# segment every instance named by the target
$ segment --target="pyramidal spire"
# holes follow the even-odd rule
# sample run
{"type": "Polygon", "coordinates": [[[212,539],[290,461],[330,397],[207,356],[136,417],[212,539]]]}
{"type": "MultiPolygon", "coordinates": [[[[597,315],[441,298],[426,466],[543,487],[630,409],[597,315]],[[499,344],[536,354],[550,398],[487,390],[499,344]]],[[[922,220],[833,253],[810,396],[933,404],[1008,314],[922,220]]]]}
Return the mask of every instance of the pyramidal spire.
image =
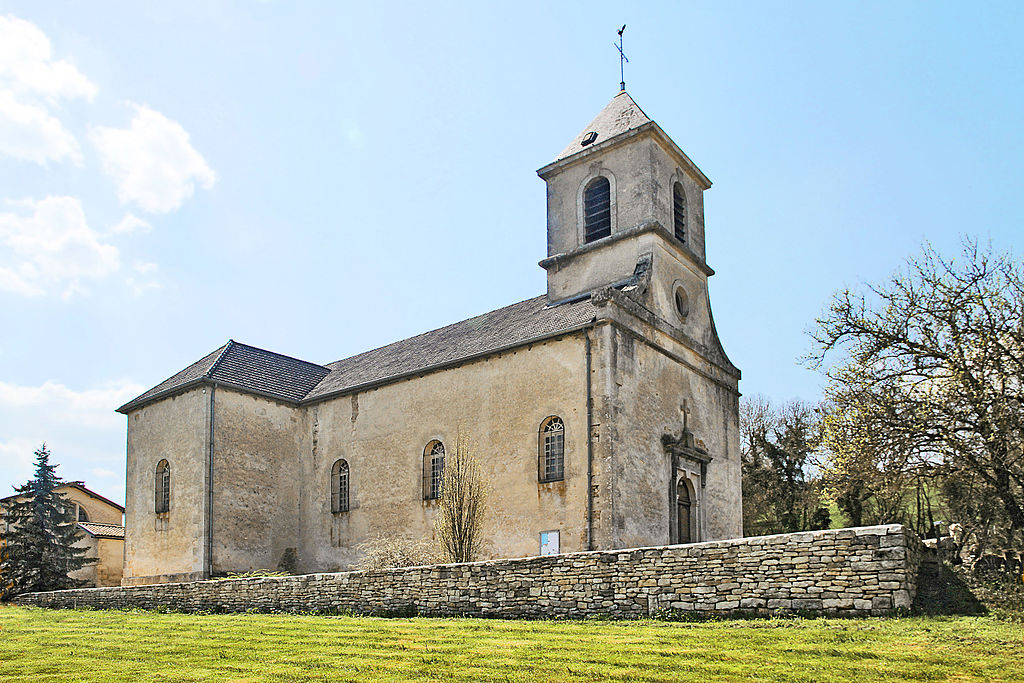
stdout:
{"type": "Polygon", "coordinates": [[[584,150],[592,145],[600,143],[651,122],[650,118],[645,114],[626,91],[622,89],[563,151],[553,161],[559,161],[584,150]]]}

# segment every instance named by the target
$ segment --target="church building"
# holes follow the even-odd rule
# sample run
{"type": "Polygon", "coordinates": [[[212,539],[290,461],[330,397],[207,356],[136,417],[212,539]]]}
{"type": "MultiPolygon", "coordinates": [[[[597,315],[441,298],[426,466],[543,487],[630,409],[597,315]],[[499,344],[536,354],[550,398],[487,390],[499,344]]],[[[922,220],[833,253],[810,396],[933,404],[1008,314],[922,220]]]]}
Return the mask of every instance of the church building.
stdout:
{"type": "Polygon", "coordinates": [[[339,361],[317,364],[231,341],[118,409],[128,417],[124,585],[197,579],[237,572],[284,567],[301,572],[343,571],[361,559],[360,544],[381,535],[431,539],[445,457],[460,430],[470,439],[490,486],[484,536],[486,558],[695,542],[741,536],[741,479],[738,409],[740,371],[727,359],[714,326],[708,292],[703,193],[712,183],[623,89],[539,175],[547,185],[547,294],[339,361]]]}

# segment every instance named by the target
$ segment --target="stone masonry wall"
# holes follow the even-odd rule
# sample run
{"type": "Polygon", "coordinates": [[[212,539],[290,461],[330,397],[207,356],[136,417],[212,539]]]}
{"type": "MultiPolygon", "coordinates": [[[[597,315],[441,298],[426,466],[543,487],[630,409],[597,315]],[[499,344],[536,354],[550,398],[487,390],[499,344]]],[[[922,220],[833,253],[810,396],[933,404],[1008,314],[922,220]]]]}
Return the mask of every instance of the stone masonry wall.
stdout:
{"type": "Polygon", "coordinates": [[[921,553],[919,539],[899,524],[746,538],[684,545],[576,553],[561,555],[373,571],[87,589],[28,594],[18,597],[19,604],[58,608],[167,608],[189,612],[293,611],[326,610],[360,613],[521,617],[582,617],[600,615],[618,618],[641,617],[671,611],[722,614],[741,612],[767,613],[793,611],[822,614],[881,615],[912,605],[921,553]]]}

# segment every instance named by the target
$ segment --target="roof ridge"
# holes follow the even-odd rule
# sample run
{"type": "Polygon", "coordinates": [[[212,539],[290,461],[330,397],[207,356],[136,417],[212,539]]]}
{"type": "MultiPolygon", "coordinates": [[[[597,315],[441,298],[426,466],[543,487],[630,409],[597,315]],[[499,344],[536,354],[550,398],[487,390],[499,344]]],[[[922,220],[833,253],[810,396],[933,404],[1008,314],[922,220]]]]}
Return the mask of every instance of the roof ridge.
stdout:
{"type": "MultiPolygon", "coordinates": [[[[249,344],[229,340],[231,345],[265,353],[278,357],[283,358],[323,369],[329,370],[330,369],[321,364],[267,349],[249,344]]],[[[218,359],[211,368],[210,372],[212,373],[219,363],[221,358],[218,359]]]]}
{"type": "Polygon", "coordinates": [[[236,343],[234,340],[229,338],[228,342],[223,347],[221,352],[205,373],[200,377],[213,380],[213,372],[219,365],[227,353],[236,343]]]}

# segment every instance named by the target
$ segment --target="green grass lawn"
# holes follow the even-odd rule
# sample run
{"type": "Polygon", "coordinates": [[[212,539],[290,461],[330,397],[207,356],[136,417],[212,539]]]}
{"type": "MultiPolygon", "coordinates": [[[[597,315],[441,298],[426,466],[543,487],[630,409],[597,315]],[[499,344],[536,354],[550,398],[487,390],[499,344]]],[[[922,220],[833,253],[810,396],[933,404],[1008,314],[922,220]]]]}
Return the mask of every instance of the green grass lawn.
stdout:
{"type": "Polygon", "coordinates": [[[1024,626],[990,617],[922,617],[891,619],[778,619],[685,623],[650,621],[515,621],[472,619],[405,619],[272,615],[194,615],[107,611],[56,611],[0,606],[0,680],[25,681],[262,681],[266,680],[385,681],[433,680],[444,681],[590,681],[594,680],[653,681],[765,680],[783,681],[1024,681],[1024,626]]]}

